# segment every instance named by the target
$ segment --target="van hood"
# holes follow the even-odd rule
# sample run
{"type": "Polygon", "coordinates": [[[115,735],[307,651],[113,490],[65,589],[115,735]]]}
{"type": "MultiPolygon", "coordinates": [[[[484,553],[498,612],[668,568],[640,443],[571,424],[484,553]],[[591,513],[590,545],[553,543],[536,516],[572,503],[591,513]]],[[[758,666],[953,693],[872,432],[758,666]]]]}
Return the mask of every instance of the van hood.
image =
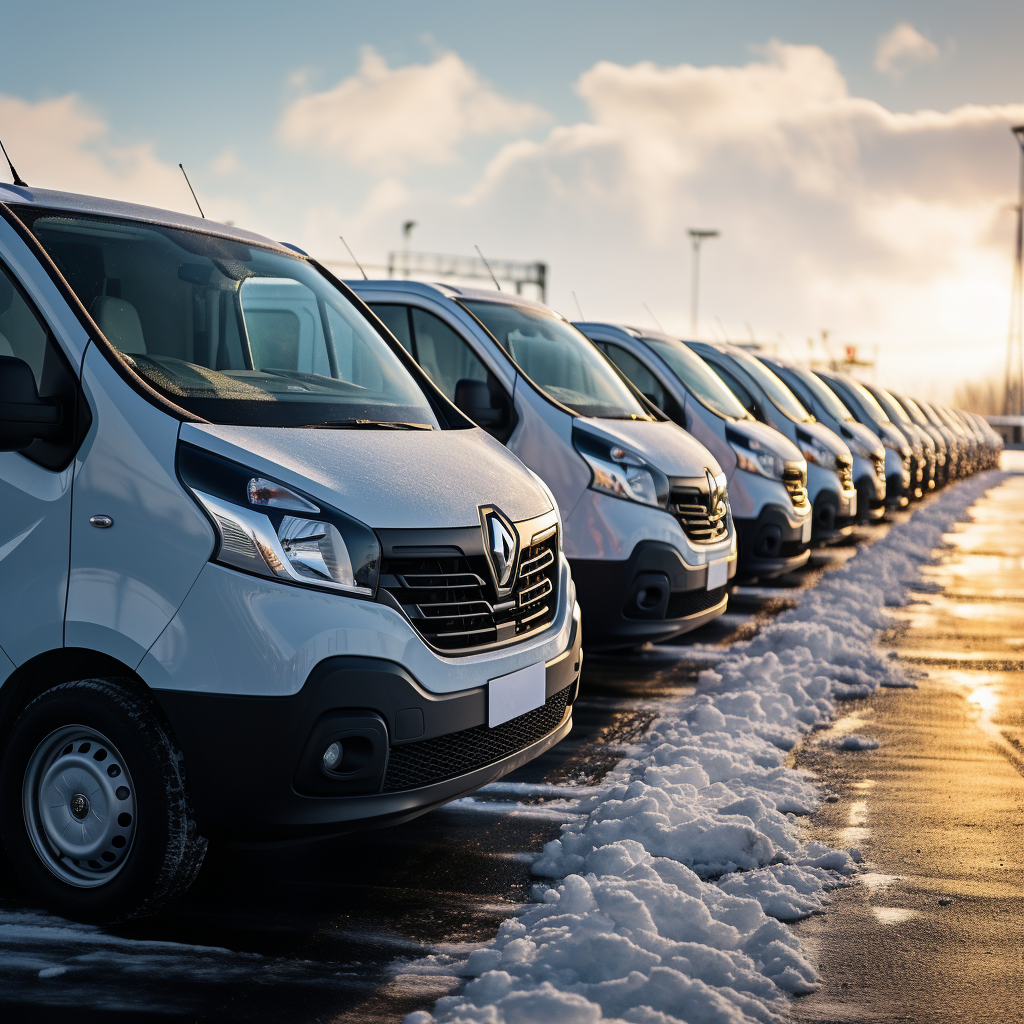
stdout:
{"type": "Polygon", "coordinates": [[[843,455],[852,456],[849,447],[843,439],[835,432],[820,422],[797,423],[797,435],[799,436],[801,432],[809,436],[821,447],[835,455],[843,455]]]}
{"type": "Polygon", "coordinates": [[[705,469],[711,469],[715,476],[723,471],[710,451],[682,428],[670,421],[642,421],[579,417],[574,422],[576,426],[613,444],[619,444],[630,449],[668,476],[679,477],[703,476],[705,469]]]}
{"type": "Polygon", "coordinates": [[[804,461],[804,457],[793,441],[774,428],[755,420],[745,420],[727,421],[729,430],[757,440],[767,449],[782,457],[784,461],[804,461]]]}
{"type": "Polygon", "coordinates": [[[515,523],[547,513],[552,506],[530,471],[502,445],[480,429],[387,431],[334,429],[251,427],[182,423],[179,439],[237,462],[322,500],[375,529],[424,529],[480,526],[479,505],[494,505],[515,523]]]}

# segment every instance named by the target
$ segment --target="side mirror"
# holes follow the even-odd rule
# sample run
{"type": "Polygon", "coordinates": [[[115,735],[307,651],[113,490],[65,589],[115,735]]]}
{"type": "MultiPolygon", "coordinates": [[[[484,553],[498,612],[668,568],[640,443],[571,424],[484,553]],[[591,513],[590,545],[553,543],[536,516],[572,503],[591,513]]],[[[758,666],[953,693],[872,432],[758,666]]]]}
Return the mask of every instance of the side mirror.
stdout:
{"type": "Polygon", "coordinates": [[[458,408],[481,427],[492,427],[499,426],[505,417],[506,409],[492,407],[492,395],[487,383],[478,380],[462,379],[457,382],[455,390],[454,403],[458,408]]]}
{"type": "Polygon", "coordinates": [[[40,398],[31,369],[27,363],[17,358],[0,355],[0,451],[17,451],[28,447],[36,439],[49,440],[59,436],[62,426],[62,410],[58,400],[50,398],[40,398]]]}

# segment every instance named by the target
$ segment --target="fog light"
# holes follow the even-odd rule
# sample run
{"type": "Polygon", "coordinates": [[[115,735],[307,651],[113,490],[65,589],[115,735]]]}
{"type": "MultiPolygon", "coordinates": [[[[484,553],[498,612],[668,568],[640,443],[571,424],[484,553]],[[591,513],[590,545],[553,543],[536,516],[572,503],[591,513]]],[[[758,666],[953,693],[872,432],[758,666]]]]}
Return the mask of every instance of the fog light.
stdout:
{"type": "Polygon", "coordinates": [[[323,753],[323,762],[324,766],[327,770],[332,771],[340,764],[342,756],[342,745],[338,742],[332,742],[323,753]]]}

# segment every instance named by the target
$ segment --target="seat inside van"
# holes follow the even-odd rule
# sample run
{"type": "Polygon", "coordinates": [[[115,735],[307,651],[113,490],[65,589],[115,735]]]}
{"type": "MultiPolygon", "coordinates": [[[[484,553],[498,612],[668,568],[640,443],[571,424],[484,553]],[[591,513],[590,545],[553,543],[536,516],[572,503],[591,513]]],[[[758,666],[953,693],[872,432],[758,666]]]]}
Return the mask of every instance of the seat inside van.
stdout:
{"type": "Polygon", "coordinates": [[[144,355],[147,351],[139,315],[134,305],[125,300],[101,294],[94,299],[90,312],[105,337],[123,353],[144,355]]]}

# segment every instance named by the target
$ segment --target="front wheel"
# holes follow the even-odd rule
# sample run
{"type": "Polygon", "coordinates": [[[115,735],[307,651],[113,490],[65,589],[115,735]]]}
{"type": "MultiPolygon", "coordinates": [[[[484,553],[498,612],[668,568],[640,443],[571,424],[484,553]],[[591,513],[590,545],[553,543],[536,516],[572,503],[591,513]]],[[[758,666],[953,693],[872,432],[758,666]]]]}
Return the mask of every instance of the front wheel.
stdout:
{"type": "Polygon", "coordinates": [[[109,922],[152,913],[187,889],[199,871],[207,844],[195,827],[181,755],[156,707],[127,681],[92,679],[60,684],[40,695],[25,708],[14,725],[0,772],[0,828],[11,860],[21,880],[40,901],[59,914],[79,920],[109,922]]]}

